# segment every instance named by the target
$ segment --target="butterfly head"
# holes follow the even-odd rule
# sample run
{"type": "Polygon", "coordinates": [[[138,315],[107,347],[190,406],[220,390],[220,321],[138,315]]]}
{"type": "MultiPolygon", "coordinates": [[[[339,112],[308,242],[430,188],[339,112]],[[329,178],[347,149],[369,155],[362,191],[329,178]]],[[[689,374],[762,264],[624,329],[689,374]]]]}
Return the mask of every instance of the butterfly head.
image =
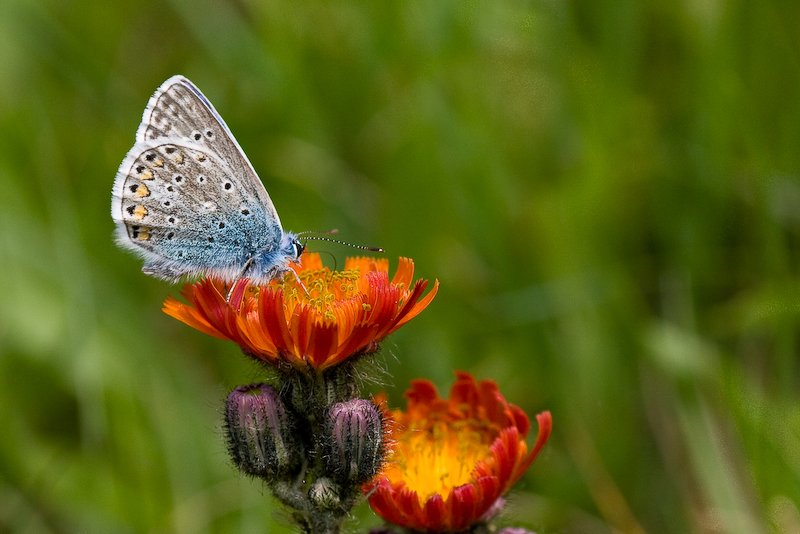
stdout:
{"type": "Polygon", "coordinates": [[[286,260],[290,262],[299,264],[302,255],[306,249],[305,245],[299,240],[298,234],[286,231],[284,231],[280,243],[280,255],[286,260]]]}
{"type": "Polygon", "coordinates": [[[290,258],[292,262],[299,263],[302,255],[306,249],[305,245],[299,241],[296,237],[292,237],[291,240],[290,247],[293,252],[293,257],[290,258]]]}

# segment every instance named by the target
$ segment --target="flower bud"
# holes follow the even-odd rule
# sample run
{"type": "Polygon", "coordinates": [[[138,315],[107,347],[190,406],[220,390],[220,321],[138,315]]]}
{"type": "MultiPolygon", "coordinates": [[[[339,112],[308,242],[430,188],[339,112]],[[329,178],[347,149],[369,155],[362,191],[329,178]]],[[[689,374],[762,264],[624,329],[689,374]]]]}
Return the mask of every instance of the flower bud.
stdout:
{"type": "Polygon", "coordinates": [[[246,474],[269,480],[286,475],[296,467],[302,455],[294,435],[290,418],[276,390],[267,384],[252,384],[235,388],[228,397],[226,404],[226,423],[229,451],[236,466],[246,474]]]}
{"type": "Polygon", "coordinates": [[[360,485],[372,479],[379,471],[382,465],[385,451],[383,429],[383,417],[377,406],[366,399],[352,399],[347,401],[336,403],[328,411],[325,426],[327,440],[324,458],[328,472],[342,485],[360,485]]]}
{"type": "Polygon", "coordinates": [[[309,494],[312,501],[319,507],[323,509],[332,509],[340,506],[340,499],[338,494],[339,488],[333,481],[326,477],[321,477],[315,481],[310,489],[309,494]]]}

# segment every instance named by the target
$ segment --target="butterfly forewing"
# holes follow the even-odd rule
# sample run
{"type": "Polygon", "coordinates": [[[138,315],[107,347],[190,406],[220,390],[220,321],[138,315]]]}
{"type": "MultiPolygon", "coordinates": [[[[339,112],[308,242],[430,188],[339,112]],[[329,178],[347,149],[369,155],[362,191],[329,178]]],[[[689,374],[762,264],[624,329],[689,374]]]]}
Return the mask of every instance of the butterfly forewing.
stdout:
{"type": "Polygon", "coordinates": [[[281,222],[267,192],[251,164],[222,118],[209,101],[192,82],[181,76],[173,76],[161,85],[149,101],[136,135],[138,142],[164,137],[182,139],[209,147],[209,151],[215,153],[231,168],[239,171],[238,179],[243,187],[259,199],[269,217],[281,222]]]}

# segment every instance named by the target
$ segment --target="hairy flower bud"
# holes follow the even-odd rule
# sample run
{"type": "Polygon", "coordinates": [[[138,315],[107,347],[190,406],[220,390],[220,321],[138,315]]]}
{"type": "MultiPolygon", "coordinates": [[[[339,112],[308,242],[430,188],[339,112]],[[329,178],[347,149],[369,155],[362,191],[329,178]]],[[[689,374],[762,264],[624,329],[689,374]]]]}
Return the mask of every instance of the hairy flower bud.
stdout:
{"type": "Polygon", "coordinates": [[[276,390],[267,384],[252,384],[235,388],[228,397],[226,404],[226,423],[229,451],[236,466],[246,474],[269,480],[286,475],[294,469],[302,456],[293,433],[291,420],[276,390]]]}
{"type": "Polygon", "coordinates": [[[311,499],[318,507],[325,509],[332,509],[340,506],[340,501],[338,493],[340,488],[331,480],[326,477],[321,477],[312,484],[309,493],[311,499]]]}
{"type": "Polygon", "coordinates": [[[383,417],[377,406],[368,400],[360,399],[352,399],[347,401],[336,403],[328,410],[325,428],[327,438],[325,456],[326,468],[332,477],[344,485],[359,485],[368,481],[376,475],[382,466],[385,449],[383,430],[383,417]]]}

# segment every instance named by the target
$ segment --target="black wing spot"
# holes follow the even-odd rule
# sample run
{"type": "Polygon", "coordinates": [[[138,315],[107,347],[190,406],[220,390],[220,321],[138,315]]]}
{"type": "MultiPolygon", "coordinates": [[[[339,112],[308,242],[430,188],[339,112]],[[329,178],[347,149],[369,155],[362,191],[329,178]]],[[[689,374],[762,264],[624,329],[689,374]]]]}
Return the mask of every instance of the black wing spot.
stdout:
{"type": "Polygon", "coordinates": [[[175,222],[175,218],[173,217],[169,217],[168,220],[168,222],[173,223],[175,222]]]}
{"type": "Polygon", "coordinates": [[[203,136],[202,135],[199,131],[194,131],[193,133],[192,131],[191,137],[196,141],[197,141],[201,140],[203,136]]]}
{"type": "Polygon", "coordinates": [[[172,146],[168,146],[167,148],[166,146],[165,152],[168,154],[173,154],[177,149],[176,147],[172,146]]]}
{"type": "Polygon", "coordinates": [[[226,190],[230,190],[232,188],[232,184],[230,182],[226,182],[224,185],[224,189],[226,190]]]}
{"type": "Polygon", "coordinates": [[[170,185],[166,187],[166,189],[168,192],[172,192],[174,191],[174,187],[170,185]]]}
{"type": "Polygon", "coordinates": [[[139,186],[136,184],[132,184],[134,185],[129,186],[129,188],[132,193],[136,193],[136,190],[137,192],[139,186]]]}
{"type": "Polygon", "coordinates": [[[172,204],[171,203],[170,201],[166,201],[162,204],[166,207],[168,207],[172,204]]]}
{"type": "Polygon", "coordinates": [[[133,205],[128,207],[127,206],[126,211],[131,215],[133,215],[135,210],[135,208],[133,205]]]}
{"type": "Polygon", "coordinates": [[[198,183],[202,183],[205,182],[206,179],[204,175],[199,175],[197,178],[198,183]]]}
{"type": "Polygon", "coordinates": [[[220,228],[218,229],[222,229],[225,228],[225,224],[224,222],[220,222],[218,226],[220,228]]]}
{"type": "Polygon", "coordinates": [[[156,155],[152,152],[145,155],[145,159],[150,162],[151,162],[155,159],[156,155]]]}
{"type": "Polygon", "coordinates": [[[169,232],[166,237],[171,240],[174,236],[174,232],[169,232]]]}
{"type": "Polygon", "coordinates": [[[205,132],[205,135],[208,139],[213,140],[215,137],[213,130],[209,129],[208,128],[205,132]]]}
{"type": "Polygon", "coordinates": [[[183,177],[181,174],[177,174],[173,176],[174,181],[177,183],[179,183],[183,181],[183,177]]]}
{"type": "Polygon", "coordinates": [[[136,167],[136,172],[140,174],[144,172],[146,166],[140,165],[136,167]]]}
{"type": "Polygon", "coordinates": [[[177,257],[182,257],[183,255],[183,251],[178,251],[177,253],[177,257]]]}
{"type": "Polygon", "coordinates": [[[208,242],[210,243],[214,243],[214,238],[212,237],[208,237],[208,242]]]}
{"type": "Polygon", "coordinates": [[[241,214],[246,216],[250,213],[248,209],[243,209],[242,211],[241,209],[241,214]]]}

